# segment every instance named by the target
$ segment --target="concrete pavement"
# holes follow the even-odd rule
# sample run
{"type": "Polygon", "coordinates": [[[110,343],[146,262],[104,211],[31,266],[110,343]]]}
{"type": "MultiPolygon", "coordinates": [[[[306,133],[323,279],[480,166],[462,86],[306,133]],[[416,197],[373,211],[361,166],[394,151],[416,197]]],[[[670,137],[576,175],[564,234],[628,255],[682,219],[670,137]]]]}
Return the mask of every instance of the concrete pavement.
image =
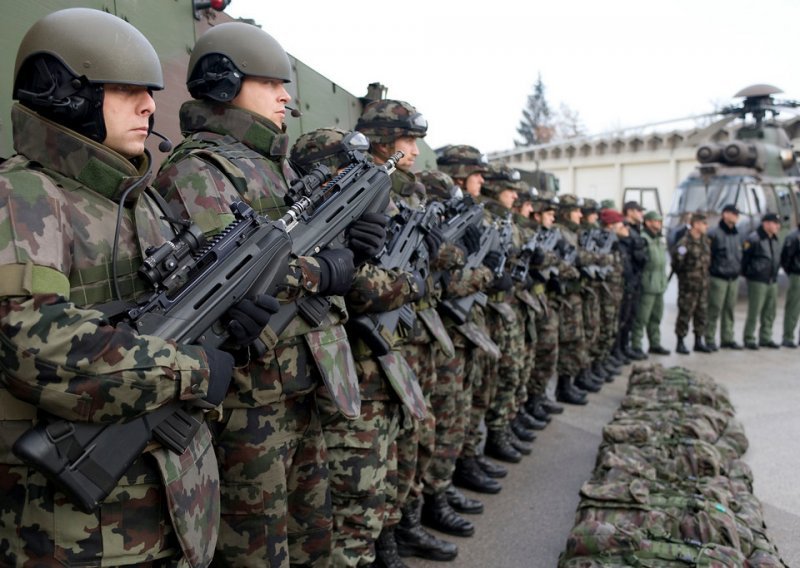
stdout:
{"type": "MultiPolygon", "coordinates": [[[[404,559],[409,566],[423,568],[451,566],[469,568],[554,568],[573,523],[579,488],[592,472],[603,425],[609,422],[625,393],[630,367],[626,367],[624,374],[597,394],[590,395],[590,403],[584,407],[569,407],[542,432],[534,444],[534,452],[519,464],[509,466],[510,471],[499,494],[490,497],[466,492],[483,500],[486,510],[484,514],[470,517],[476,526],[476,536],[466,539],[437,534],[459,544],[459,557],[451,564],[404,559]]],[[[785,562],[790,566],[800,566],[800,349],[783,349],[778,350],[740,351],[723,350],[713,354],[691,353],[688,357],[675,354],[649,358],[668,366],[679,365],[709,374],[728,387],[739,418],[751,445],[744,458],[753,469],[755,494],[762,502],[770,538],[776,543],[785,562]]],[[[666,313],[661,327],[664,346],[674,351],[675,285],[673,280],[666,296],[666,313]]],[[[746,313],[746,300],[740,299],[736,315],[737,340],[740,341],[746,313]]],[[[783,299],[781,295],[774,331],[776,341],[781,342],[783,299]]]]}

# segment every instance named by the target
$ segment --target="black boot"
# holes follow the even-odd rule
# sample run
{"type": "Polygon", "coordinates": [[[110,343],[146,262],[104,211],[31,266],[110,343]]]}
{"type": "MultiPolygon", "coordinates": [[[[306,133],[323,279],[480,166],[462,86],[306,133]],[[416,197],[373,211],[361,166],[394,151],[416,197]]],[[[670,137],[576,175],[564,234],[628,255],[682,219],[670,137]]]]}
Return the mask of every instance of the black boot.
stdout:
{"type": "Polygon", "coordinates": [[[455,544],[437,538],[422,527],[420,523],[420,501],[414,500],[406,504],[402,509],[402,518],[395,530],[395,539],[399,556],[404,557],[416,556],[422,558],[438,561],[450,561],[456,558],[458,550],[455,544]]]}
{"type": "Polygon", "coordinates": [[[705,353],[712,353],[713,349],[709,348],[705,343],[703,337],[696,334],[694,347],[694,351],[705,353]]]}
{"type": "Polygon", "coordinates": [[[682,336],[678,336],[677,338],[676,353],[686,355],[690,353],[684,342],[684,337],[682,336]]]}
{"type": "Polygon", "coordinates": [[[488,456],[509,463],[517,463],[521,461],[522,455],[511,445],[508,435],[505,430],[488,430],[484,453],[488,456]]]}
{"type": "Polygon", "coordinates": [[[551,421],[550,413],[544,408],[543,399],[539,397],[529,397],[523,406],[527,414],[539,422],[548,423],[551,421]]]}
{"type": "Polygon", "coordinates": [[[483,472],[489,477],[495,479],[507,477],[508,471],[506,468],[499,464],[494,463],[483,455],[480,455],[473,458],[483,472]]]}
{"type": "Polygon", "coordinates": [[[406,564],[400,559],[394,533],[395,527],[384,527],[375,543],[376,561],[370,565],[376,568],[408,568],[406,564]]]}
{"type": "Polygon", "coordinates": [[[601,389],[591,378],[587,370],[583,368],[579,374],[575,381],[575,386],[585,391],[596,393],[600,391],[601,389]]]}
{"type": "Polygon", "coordinates": [[[433,495],[425,494],[421,515],[421,520],[423,524],[444,533],[462,537],[468,537],[473,535],[475,531],[474,525],[468,520],[457,514],[449,504],[445,493],[441,492],[433,495]]]}
{"type": "Polygon", "coordinates": [[[621,348],[617,347],[613,353],[614,358],[615,358],[623,364],[621,365],[627,365],[631,363],[631,359],[628,358],[621,348]]]}
{"type": "Polygon", "coordinates": [[[554,400],[550,399],[546,394],[542,398],[540,403],[543,409],[549,414],[560,414],[564,412],[564,407],[558,404],[554,400]]]}
{"type": "MultiPolygon", "coordinates": [[[[517,418],[522,426],[529,430],[543,430],[549,421],[549,415],[546,420],[539,420],[529,413],[525,405],[521,405],[517,412],[517,418]]],[[[546,415],[544,411],[541,412],[546,415]]]]}
{"type": "Polygon", "coordinates": [[[528,443],[523,441],[517,437],[513,429],[509,425],[506,430],[510,444],[514,448],[522,455],[530,455],[532,452],[532,446],[528,443]]]}
{"type": "Polygon", "coordinates": [[[571,388],[571,378],[567,375],[559,375],[556,391],[556,399],[560,402],[568,404],[583,405],[588,404],[585,395],[582,397],[578,396],[571,388]]]}
{"type": "Polygon", "coordinates": [[[474,458],[459,458],[456,462],[456,466],[453,475],[452,481],[454,485],[481,493],[492,494],[498,493],[502,488],[499,482],[487,475],[478,464],[474,458]]]}
{"type": "Polygon", "coordinates": [[[600,361],[594,361],[591,366],[592,373],[599,378],[604,382],[611,382],[614,380],[612,375],[603,367],[600,361]]]}
{"type": "Polygon", "coordinates": [[[533,431],[529,430],[524,426],[519,418],[518,414],[510,423],[511,430],[516,437],[520,440],[526,442],[532,442],[537,438],[533,431]]]}
{"type": "Polygon", "coordinates": [[[621,366],[615,365],[613,363],[609,357],[602,361],[602,365],[611,376],[617,376],[621,374],[621,366]]]}
{"type": "Polygon", "coordinates": [[[446,494],[448,502],[455,511],[459,513],[470,514],[481,514],[484,510],[484,506],[481,501],[468,497],[456,487],[451,485],[446,489],[446,494]]]}

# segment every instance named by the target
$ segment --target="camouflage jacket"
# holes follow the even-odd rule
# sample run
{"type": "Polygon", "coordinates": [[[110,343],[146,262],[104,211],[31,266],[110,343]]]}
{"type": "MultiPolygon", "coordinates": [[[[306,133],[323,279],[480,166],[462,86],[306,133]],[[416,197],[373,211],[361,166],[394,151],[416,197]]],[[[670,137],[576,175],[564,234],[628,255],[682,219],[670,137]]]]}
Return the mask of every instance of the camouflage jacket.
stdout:
{"type": "MultiPolygon", "coordinates": [[[[190,218],[208,235],[216,234],[232,220],[229,206],[234,201],[243,200],[261,214],[274,219],[286,212],[284,197],[288,189],[287,181],[297,177],[285,157],[289,140],[272,122],[251,112],[229,105],[189,100],[180,109],[180,124],[185,137],[163,165],[155,183],[157,189],[183,218],[190,218]]],[[[262,333],[262,339],[271,349],[236,370],[234,374],[235,389],[231,389],[225,402],[225,407],[257,407],[310,392],[324,381],[338,409],[347,416],[357,416],[360,407],[354,363],[345,331],[342,324],[348,318],[343,299],[332,295],[330,309],[320,325],[314,326],[297,315],[277,339],[268,327],[262,333]]],[[[319,262],[311,256],[291,256],[289,263],[289,272],[277,295],[282,304],[319,292],[319,262]]]]}
{"type": "MultiPolygon", "coordinates": [[[[113,327],[94,305],[112,299],[110,275],[118,202],[122,192],[149,172],[149,155],[138,168],[122,156],[18,105],[11,109],[16,155],[0,165],[0,277],[2,296],[0,307],[0,476],[4,481],[0,506],[0,565],[63,564],[89,566],[129,564],[179,556],[179,540],[186,550],[181,565],[208,565],[218,534],[214,515],[219,511],[218,474],[208,430],[202,428],[183,457],[156,446],[150,453],[160,463],[160,471],[148,457],[137,458],[95,514],[81,513],[36,470],[20,462],[10,451],[15,439],[37,421],[37,409],[71,421],[113,423],[138,416],[180,399],[190,401],[206,397],[210,379],[206,355],[199,347],[183,345],[153,336],[137,335],[128,326],[113,327]],[[175,522],[164,516],[168,507],[175,522]]],[[[124,209],[119,236],[117,262],[120,291],[126,300],[144,289],[136,274],[144,248],[174,237],[154,200],[142,190],[131,192],[124,209]]]]}
{"type": "Polygon", "coordinates": [[[710,241],[706,235],[701,235],[699,239],[694,239],[688,230],[674,245],[671,261],[673,269],[680,279],[695,282],[701,282],[708,279],[711,256],[710,241]]]}

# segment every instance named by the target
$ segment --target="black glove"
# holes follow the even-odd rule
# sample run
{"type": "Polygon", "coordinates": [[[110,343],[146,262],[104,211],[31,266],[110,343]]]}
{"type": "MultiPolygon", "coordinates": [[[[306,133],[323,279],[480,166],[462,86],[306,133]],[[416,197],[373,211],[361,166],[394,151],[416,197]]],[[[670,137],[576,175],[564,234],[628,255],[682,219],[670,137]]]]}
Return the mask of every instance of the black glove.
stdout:
{"type": "Polygon", "coordinates": [[[501,276],[496,277],[493,281],[490,286],[492,291],[509,291],[513,286],[513,282],[510,275],[504,272],[501,276]]]}
{"type": "Polygon", "coordinates": [[[352,285],[355,272],[354,259],[354,252],[348,248],[341,248],[339,249],[325,249],[313,257],[319,261],[320,267],[320,272],[319,295],[343,295],[349,291],[352,285]]]}
{"type": "Polygon", "coordinates": [[[229,320],[228,327],[229,337],[228,344],[234,347],[246,347],[254,342],[268,323],[271,316],[277,312],[280,306],[276,298],[266,294],[261,294],[252,299],[245,298],[229,309],[227,313],[229,320]]]}
{"type": "Polygon", "coordinates": [[[234,364],[234,358],[231,354],[224,351],[208,347],[204,347],[209,367],[209,384],[206,396],[203,400],[203,402],[215,407],[219,405],[224,399],[231,381],[234,364]]]}
{"type": "Polygon", "coordinates": [[[502,257],[501,253],[498,251],[491,251],[483,258],[483,265],[494,271],[499,267],[502,257]]]}
{"type": "Polygon", "coordinates": [[[429,252],[429,257],[434,259],[437,255],[440,247],[444,240],[444,236],[441,230],[437,227],[432,227],[425,236],[424,239],[425,244],[429,252]]]}
{"type": "Polygon", "coordinates": [[[536,266],[543,264],[545,260],[545,254],[543,250],[539,248],[535,248],[531,254],[530,263],[536,266]]]}
{"type": "Polygon", "coordinates": [[[468,225],[462,238],[462,242],[466,249],[468,256],[476,252],[480,249],[480,245],[481,231],[473,225],[468,225]]]}
{"type": "Polygon", "coordinates": [[[388,222],[388,217],[381,213],[374,213],[366,212],[358,219],[349,225],[347,232],[348,240],[348,247],[353,251],[354,255],[355,264],[360,264],[366,260],[376,257],[384,247],[386,239],[386,229],[388,222]]]}

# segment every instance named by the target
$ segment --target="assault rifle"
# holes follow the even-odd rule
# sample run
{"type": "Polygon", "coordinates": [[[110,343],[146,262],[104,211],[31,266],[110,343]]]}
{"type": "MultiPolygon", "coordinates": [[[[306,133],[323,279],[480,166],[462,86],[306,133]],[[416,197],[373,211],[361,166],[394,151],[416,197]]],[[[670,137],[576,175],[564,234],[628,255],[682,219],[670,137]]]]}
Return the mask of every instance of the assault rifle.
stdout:
{"type": "MultiPolygon", "coordinates": [[[[544,229],[539,231],[531,240],[535,240],[536,246],[544,252],[555,252],[559,242],[562,238],[561,231],[557,229],[544,229]]],[[[534,267],[534,275],[542,282],[547,282],[558,277],[559,271],[557,265],[550,265],[542,268],[534,267]]]]}
{"type": "MultiPolygon", "coordinates": [[[[390,175],[403,153],[397,152],[381,167],[370,163],[357,147],[349,151],[352,163],[329,182],[330,172],[322,165],[294,183],[287,195],[288,212],[275,222],[257,214],[246,204],[237,201],[231,205],[235,220],[207,243],[199,229],[190,225],[174,240],[149,250],[138,274],[154,287],[154,293],[143,302],[127,311],[122,319],[140,332],[174,340],[183,344],[197,343],[218,348],[228,337],[220,318],[244,297],[273,291],[284,278],[289,253],[307,254],[326,246],[354,220],[367,211],[385,210],[391,184],[390,175]]],[[[82,510],[88,512],[96,510],[153,437],[174,452],[182,455],[203,422],[202,414],[176,401],[144,416],[121,423],[105,424],[74,422],[56,419],[48,423],[42,421],[19,437],[12,449],[16,456],[42,472],[82,510]]],[[[292,302],[292,307],[270,325],[278,336],[300,307],[292,302]]]]}
{"type": "Polygon", "coordinates": [[[441,227],[445,242],[456,243],[463,237],[468,227],[473,226],[480,229],[483,219],[483,205],[476,203],[470,199],[466,198],[462,199],[452,198],[443,204],[446,218],[441,227]]]}
{"type": "MultiPolygon", "coordinates": [[[[425,281],[429,273],[429,253],[423,241],[430,230],[439,225],[444,211],[444,206],[436,201],[415,209],[399,204],[400,213],[392,219],[393,224],[387,244],[377,261],[379,267],[389,270],[401,270],[409,272],[418,272],[425,281]]],[[[386,312],[361,314],[351,319],[348,323],[376,356],[389,353],[395,332],[408,334],[412,330],[417,316],[409,302],[399,308],[386,312]]]]}
{"type": "MultiPolygon", "coordinates": [[[[610,254],[612,248],[616,240],[616,235],[611,232],[595,228],[586,231],[581,234],[580,240],[581,246],[591,253],[604,256],[610,254]]],[[[612,266],[600,266],[596,264],[581,267],[581,270],[584,275],[594,280],[605,280],[612,266]]]]}

